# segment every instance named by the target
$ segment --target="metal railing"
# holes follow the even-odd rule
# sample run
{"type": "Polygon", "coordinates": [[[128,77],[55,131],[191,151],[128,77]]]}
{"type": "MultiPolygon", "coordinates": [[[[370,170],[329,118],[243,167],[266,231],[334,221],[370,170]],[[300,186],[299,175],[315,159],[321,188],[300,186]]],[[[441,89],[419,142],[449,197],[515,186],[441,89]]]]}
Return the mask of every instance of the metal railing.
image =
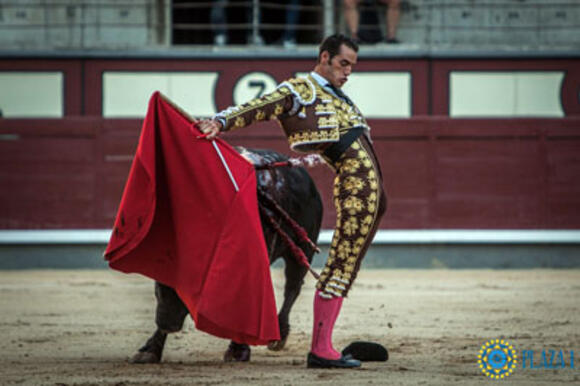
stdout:
{"type": "MultiPolygon", "coordinates": [[[[107,1],[103,0],[53,1],[30,1],[0,0],[0,48],[20,48],[24,45],[50,47],[54,35],[76,34],[80,31],[93,31],[89,36],[105,36],[105,29],[114,29],[126,46],[143,47],[153,44],[168,47],[181,44],[213,44],[212,33],[219,29],[230,31],[246,31],[249,44],[259,42],[260,33],[273,36],[291,28],[301,35],[321,37],[338,31],[348,33],[344,20],[343,0],[318,0],[304,4],[299,1],[285,3],[269,0],[224,1],[134,0],[107,1]],[[235,20],[216,23],[208,16],[218,3],[227,12],[238,16],[235,20]],[[272,13],[293,12],[300,14],[300,21],[292,25],[269,18],[272,13]],[[188,12],[206,15],[193,21],[180,19],[179,15],[188,12]],[[147,37],[131,43],[130,36],[122,37],[123,31],[130,31],[147,37]],[[193,36],[203,35],[204,39],[188,40],[187,33],[193,36]],[[181,34],[186,37],[179,42],[171,37],[181,34]]],[[[511,44],[540,42],[547,46],[562,43],[580,49],[580,40],[572,36],[580,36],[580,0],[532,0],[516,2],[505,0],[470,1],[464,0],[403,0],[400,7],[401,17],[399,28],[403,42],[428,46],[441,44],[468,43],[511,44]]],[[[378,28],[385,29],[384,7],[366,3],[358,7],[363,10],[376,9],[380,16],[378,28]]],[[[115,47],[115,37],[99,39],[104,48],[115,47]]],[[[75,47],[96,46],[85,37],[86,42],[81,42],[75,47]]],[[[297,42],[314,44],[318,39],[302,39],[297,42]]],[[[360,30],[378,27],[362,22],[360,30]]]]}

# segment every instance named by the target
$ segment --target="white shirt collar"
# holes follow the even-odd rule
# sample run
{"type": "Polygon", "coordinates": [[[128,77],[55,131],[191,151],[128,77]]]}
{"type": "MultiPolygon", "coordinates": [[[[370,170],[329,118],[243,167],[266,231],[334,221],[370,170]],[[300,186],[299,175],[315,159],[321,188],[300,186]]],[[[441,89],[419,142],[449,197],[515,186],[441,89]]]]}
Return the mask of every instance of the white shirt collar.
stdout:
{"type": "Polygon", "coordinates": [[[320,86],[327,87],[329,83],[326,79],[319,74],[314,71],[313,70],[310,74],[313,79],[317,81],[317,82],[320,86]]]}
{"type": "Polygon", "coordinates": [[[310,74],[313,79],[322,87],[328,92],[329,92],[336,97],[342,100],[343,100],[343,97],[337,95],[333,88],[331,86],[330,82],[327,80],[322,76],[314,71],[313,70],[310,74]]]}

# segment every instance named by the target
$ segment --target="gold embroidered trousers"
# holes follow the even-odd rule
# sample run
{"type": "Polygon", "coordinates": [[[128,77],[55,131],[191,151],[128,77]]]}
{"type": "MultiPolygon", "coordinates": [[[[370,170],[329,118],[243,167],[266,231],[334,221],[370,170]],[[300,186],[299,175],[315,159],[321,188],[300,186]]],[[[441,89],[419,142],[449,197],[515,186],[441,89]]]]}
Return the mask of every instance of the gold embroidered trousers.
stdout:
{"type": "Polygon", "coordinates": [[[328,298],[335,297],[345,297],[357,275],[362,261],[378,228],[381,219],[386,209],[386,197],[382,184],[382,176],[379,164],[372,147],[367,138],[363,134],[347,149],[333,165],[337,173],[334,183],[333,195],[337,219],[328,259],[316,286],[321,292],[321,296],[328,298]]]}

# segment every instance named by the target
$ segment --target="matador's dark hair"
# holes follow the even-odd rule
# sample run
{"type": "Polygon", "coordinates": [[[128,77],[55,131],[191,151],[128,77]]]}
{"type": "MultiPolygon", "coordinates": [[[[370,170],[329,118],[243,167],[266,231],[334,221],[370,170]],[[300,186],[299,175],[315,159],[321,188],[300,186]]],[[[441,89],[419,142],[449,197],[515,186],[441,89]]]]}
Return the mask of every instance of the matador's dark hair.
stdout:
{"type": "Polygon", "coordinates": [[[357,52],[359,48],[357,44],[350,38],[342,34],[334,34],[325,38],[321,44],[319,50],[318,61],[320,61],[320,57],[323,51],[327,51],[330,55],[330,60],[339,53],[340,47],[343,44],[357,52]]]}

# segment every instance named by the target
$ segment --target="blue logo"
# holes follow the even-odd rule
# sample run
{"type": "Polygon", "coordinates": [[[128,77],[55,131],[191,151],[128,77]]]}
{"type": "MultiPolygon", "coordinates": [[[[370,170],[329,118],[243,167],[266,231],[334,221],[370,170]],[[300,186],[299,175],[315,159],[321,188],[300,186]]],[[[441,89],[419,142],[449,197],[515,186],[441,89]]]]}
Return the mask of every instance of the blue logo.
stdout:
{"type": "Polygon", "coordinates": [[[502,379],[510,375],[517,365],[517,356],[515,348],[505,340],[493,339],[484,344],[481,348],[478,355],[478,364],[482,372],[487,376],[493,379],[502,379]]]}
{"type": "Polygon", "coordinates": [[[535,352],[538,355],[534,356],[533,350],[522,350],[522,369],[563,369],[567,367],[570,369],[575,369],[574,355],[574,351],[570,350],[567,356],[563,350],[545,349],[540,352],[535,352]]]}

